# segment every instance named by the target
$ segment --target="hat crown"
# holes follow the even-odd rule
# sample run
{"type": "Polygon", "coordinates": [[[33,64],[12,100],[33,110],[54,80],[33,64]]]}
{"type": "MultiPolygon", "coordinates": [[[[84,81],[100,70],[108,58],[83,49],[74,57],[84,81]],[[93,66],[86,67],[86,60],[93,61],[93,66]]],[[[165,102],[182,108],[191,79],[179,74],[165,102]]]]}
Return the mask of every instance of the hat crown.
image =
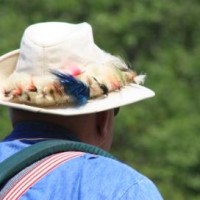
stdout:
{"type": "Polygon", "coordinates": [[[77,25],[68,23],[60,22],[48,22],[46,23],[40,23],[29,26],[26,30],[24,34],[24,37],[31,41],[35,44],[42,47],[47,47],[59,44],[60,43],[65,41],[77,43],[77,39],[80,45],[82,45],[82,44],[85,40],[93,42],[93,40],[92,29],[90,25],[86,23],[82,23],[78,24],[77,25]]]}
{"type": "Polygon", "coordinates": [[[97,60],[99,62],[103,62],[107,59],[111,57],[110,54],[106,53],[96,46],[94,42],[93,37],[92,29],[90,25],[86,23],[74,24],[65,23],[61,22],[50,22],[46,23],[41,23],[30,26],[26,29],[22,38],[21,42],[20,53],[15,72],[23,72],[28,73],[35,76],[48,74],[50,69],[55,69],[57,70],[61,68],[65,65],[74,64],[83,65],[89,62],[93,62],[97,60]]]}

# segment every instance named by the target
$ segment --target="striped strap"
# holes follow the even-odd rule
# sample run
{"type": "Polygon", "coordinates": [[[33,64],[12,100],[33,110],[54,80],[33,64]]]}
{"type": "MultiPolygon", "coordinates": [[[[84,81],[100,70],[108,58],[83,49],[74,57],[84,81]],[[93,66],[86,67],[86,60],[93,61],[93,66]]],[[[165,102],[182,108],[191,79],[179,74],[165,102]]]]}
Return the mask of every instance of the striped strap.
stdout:
{"type": "Polygon", "coordinates": [[[1,192],[0,199],[5,200],[18,200],[28,189],[39,181],[39,180],[52,171],[57,167],[63,163],[72,159],[80,156],[84,154],[83,152],[63,152],[61,153],[57,153],[43,159],[32,165],[21,172],[20,172],[19,176],[14,178],[9,182],[7,187],[5,187],[5,190],[1,192]]]}

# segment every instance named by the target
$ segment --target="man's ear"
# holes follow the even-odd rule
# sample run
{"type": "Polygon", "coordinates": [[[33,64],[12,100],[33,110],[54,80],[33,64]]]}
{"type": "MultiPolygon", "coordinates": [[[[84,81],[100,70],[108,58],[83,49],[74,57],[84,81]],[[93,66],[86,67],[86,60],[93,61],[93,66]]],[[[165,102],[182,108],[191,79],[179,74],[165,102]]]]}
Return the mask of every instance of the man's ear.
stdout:
{"type": "Polygon", "coordinates": [[[97,131],[99,135],[99,136],[104,137],[107,135],[110,130],[110,127],[112,123],[113,117],[113,111],[111,110],[107,110],[109,111],[105,111],[97,113],[96,126],[97,124],[97,131]]]}

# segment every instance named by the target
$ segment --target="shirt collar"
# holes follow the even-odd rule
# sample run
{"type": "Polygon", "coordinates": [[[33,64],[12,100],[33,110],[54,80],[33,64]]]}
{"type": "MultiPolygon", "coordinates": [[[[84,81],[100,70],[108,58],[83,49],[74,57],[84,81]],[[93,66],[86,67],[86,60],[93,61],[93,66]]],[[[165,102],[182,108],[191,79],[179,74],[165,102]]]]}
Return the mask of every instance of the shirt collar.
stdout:
{"type": "Polygon", "coordinates": [[[63,127],[55,124],[45,122],[37,121],[22,121],[24,122],[20,122],[16,123],[13,130],[9,136],[5,138],[6,141],[19,139],[35,139],[42,138],[46,139],[47,138],[60,139],[64,139],[78,141],[76,137],[70,131],[63,127]]]}

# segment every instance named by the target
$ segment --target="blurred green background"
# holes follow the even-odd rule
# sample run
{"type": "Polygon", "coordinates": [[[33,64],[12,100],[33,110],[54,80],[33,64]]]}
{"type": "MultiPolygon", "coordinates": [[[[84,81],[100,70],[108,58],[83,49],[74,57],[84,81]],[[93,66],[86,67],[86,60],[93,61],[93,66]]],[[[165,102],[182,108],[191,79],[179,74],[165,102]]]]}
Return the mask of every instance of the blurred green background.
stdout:
{"type": "MultiPolygon", "coordinates": [[[[116,117],[114,145],[112,151],[118,158],[132,166],[152,179],[157,185],[165,199],[176,200],[200,200],[200,137],[199,133],[200,129],[200,50],[200,0],[139,0],[82,0],[78,1],[72,0],[36,0],[32,1],[16,0],[0,0],[0,55],[12,50],[18,48],[23,31],[30,24],[45,21],[62,21],[76,23],[87,21],[93,26],[94,36],[96,43],[105,50],[123,58],[140,73],[147,73],[147,79],[145,85],[153,89],[156,93],[156,97],[152,99],[125,107],[120,110],[120,114],[116,117]]],[[[6,108],[0,107],[0,139],[9,133],[11,129],[6,108]]]]}

